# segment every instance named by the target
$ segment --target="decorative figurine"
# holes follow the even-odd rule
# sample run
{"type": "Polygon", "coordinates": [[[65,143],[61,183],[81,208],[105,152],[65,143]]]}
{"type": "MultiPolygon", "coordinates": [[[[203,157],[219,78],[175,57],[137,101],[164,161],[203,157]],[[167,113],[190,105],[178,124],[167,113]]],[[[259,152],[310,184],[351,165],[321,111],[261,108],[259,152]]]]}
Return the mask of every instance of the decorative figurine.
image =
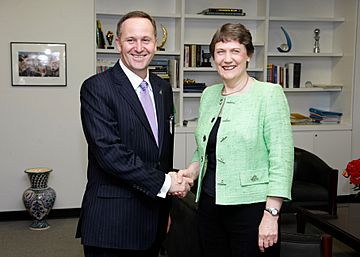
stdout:
{"type": "Polygon", "coordinates": [[[101,49],[105,49],[105,41],[103,33],[101,21],[99,20],[97,20],[96,37],[97,48],[101,49]]]}
{"type": "Polygon", "coordinates": [[[114,33],[111,31],[107,31],[106,36],[106,38],[108,42],[108,46],[105,48],[110,49],[114,49],[114,46],[112,46],[113,39],[114,37],[114,33]]]}
{"type": "Polygon", "coordinates": [[[168,36],[168,32],[166,28],[167,27],[164,27],[161,23],[161,28],[163,36],[161,41],[159,45],[157,46],[157,50],[160,51],[165,51],[165,50],[164,46],[167,40],[168,36]]]}
{"type": "Polygon", "coordinates": [[[285,29],[281,26],[281,30],[282,30],[284,34],[286,39],[286,43],[281,44],[278,48],[277,46],[278,51],[281,52],[288,52],[290,51],[292,47],[292,43],[289,35],[285,29]]]}
{"type": "Polygon", "coordinates": [[[320,53],[320,46],[319,41],[320,37],[319,33],[320,35],[320,29],[316,28],[314,31],[314,39],[315,39],[313,51],[315,53],[320,53]]]}

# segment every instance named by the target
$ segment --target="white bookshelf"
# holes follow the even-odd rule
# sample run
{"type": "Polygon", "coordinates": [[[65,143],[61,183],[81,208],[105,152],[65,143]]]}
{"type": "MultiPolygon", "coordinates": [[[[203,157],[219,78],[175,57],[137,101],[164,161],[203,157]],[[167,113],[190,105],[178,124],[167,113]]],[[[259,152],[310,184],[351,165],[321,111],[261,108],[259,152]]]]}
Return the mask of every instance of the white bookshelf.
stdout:
{"type": "MultiPolygon", "coordinates": [[[[238,22],[244,24],[251,31],[255,48],[255,52],[248,68],[250,75],[260,80],[266,80],[267,64],[283,65],[289,62],[301,62],[301,77],[300,88],[284,89],[292,112],[297,112],[308,115],[309,106],[343,113],[342,122],[337,125],[321,125],[293,126],[294,135],[296,143],[327,159],[332,153],[337,155],[336,162],[333,167],[341,170],[350,158],[347,144],[351,138],[353,103],[352,97],[354,90],[353,82],[355,73],[354,69],[358,0],[206,0],[122,0],[95,0],[95,19],[100,19],[103,26],[104,33],[109,30],[115,32],[117,22],[123,14],[133,10],[142,10],[148,12],[156,19],[158,26],[158,38],[162,38],[160,24],[168,29],[169,36],[165,46],[165,51],[157,52],[156,57],[163,58],[177,59],[179,64],[179,82],[173,90],[176,109],[177,135],[184,138],[178,138],[177,142],[188,142],[184,148],[187,154],[193,150],[192,134],[196,126],[196,122],[190,121],[188,127],[183,127],[183,120],[191,120],[197,117],[201,93],[184,93],[182,81],[186,79],[193,79],[210,85],[221,82],[214,67],[184,67],[184,45],[189,44],[208,45],[215,31],[223,24],[229,22],[233,23],[238,22]],[[242,8],[247,16],[214,16],[198,15],[203,10],[212,7],[242,8]],[[293,46],[290,52],[286,53],[277,52],[277,47],[286,40],[280,26],[285,28],[291,38],[293,46]],[[320,147],[319,142],[324,143],[330,136],[341,138],[340,142],[334,140],[333,148],[345,149],[340,154],[330,148],[331,142],[326,143],[326,147],[320,147]],[[313,53],[315,27],[320,29],[320,53],[313,53]],[[328,85],[328,87],[305,88],[305,81],[310,81],[315,85],[328,85]]],[[[114,59],[118,58],[117,50],[97,49],[96,58],[114,59]]],[[[346,191],[339,176],[340,186],[340,193],[346,191]]]]}

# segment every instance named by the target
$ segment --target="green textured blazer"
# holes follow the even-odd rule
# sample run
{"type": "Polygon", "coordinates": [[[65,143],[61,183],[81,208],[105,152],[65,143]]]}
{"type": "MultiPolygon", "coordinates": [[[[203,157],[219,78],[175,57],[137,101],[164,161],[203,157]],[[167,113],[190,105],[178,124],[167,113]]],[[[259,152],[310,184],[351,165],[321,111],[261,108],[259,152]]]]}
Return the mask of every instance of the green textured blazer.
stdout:
{"type": "Polygon", "coordinates": [[[249,90],[240,95],[224,96],[220,95],[224,84],[219,84],[206,88],[202,95],[200,103],[198,124],[195,133],[197,148],[191,162],[200,161],[200,170],[198,188],[196,199],[198,201],[201,193],[202,183],[206,170],[206,148],[210,132],[218,116],[222,106],[221,121],[217,135],[216,156],[216,176],[215,181],[216,203],[222,205],[246,204],[266,201],[267,196],[276,196],[291,200],[291,187],[292,183],[294,150],[288,103],[282,88],[277,85],[254,80],[249,90]]]}

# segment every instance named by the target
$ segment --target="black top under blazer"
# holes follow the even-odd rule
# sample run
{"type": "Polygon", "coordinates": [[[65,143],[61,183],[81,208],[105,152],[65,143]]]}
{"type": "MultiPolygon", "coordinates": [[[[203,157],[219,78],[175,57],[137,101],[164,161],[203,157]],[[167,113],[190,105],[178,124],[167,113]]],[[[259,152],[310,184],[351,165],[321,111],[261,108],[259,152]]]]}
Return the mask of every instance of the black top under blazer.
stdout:
{"type": "Polygon", "coordinates": [[[158,229],[165,230],[168,211],[170,207],[169,200],[157,197],[165,179],[165,173],[172,169],[173,144],[174,140],[171,128],[174,113],[172,89],[169,83],[150,73],[149,78],[153,91],[157,114],[159,147],[157,145],[145,113],[134,89],[118,62],[113,67],[102,73],[92,76],[83,83],[80,93],[82,126],[88,145],[88,163],[87,176],[88,180],[83,200],[77,232],[77,237],[81,237],[83,245],[111,248],[140,250],[149,248],[154,242],[158,229]],[[161,217],[159,224],[159,216],[161,211],[167,213],[161,217]]]}

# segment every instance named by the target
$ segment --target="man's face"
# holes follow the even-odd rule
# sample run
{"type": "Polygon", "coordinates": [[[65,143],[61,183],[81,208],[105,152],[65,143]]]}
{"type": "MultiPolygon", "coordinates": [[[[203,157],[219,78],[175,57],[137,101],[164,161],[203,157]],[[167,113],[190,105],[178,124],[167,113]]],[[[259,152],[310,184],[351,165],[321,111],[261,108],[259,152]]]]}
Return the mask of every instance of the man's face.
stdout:
{"type": "Polygon", "coordinates": [[[121,26],[121,35],[116,40],[116,44],[119,51],[122,62],[132,71],[136,74],[142,78],[145,78],[147,73],[147,68],[154,55],[156,51],[156,38],[154,34],[154,29],[151,22],[145,18],[130,18],[125,21],[121,26]]]}

